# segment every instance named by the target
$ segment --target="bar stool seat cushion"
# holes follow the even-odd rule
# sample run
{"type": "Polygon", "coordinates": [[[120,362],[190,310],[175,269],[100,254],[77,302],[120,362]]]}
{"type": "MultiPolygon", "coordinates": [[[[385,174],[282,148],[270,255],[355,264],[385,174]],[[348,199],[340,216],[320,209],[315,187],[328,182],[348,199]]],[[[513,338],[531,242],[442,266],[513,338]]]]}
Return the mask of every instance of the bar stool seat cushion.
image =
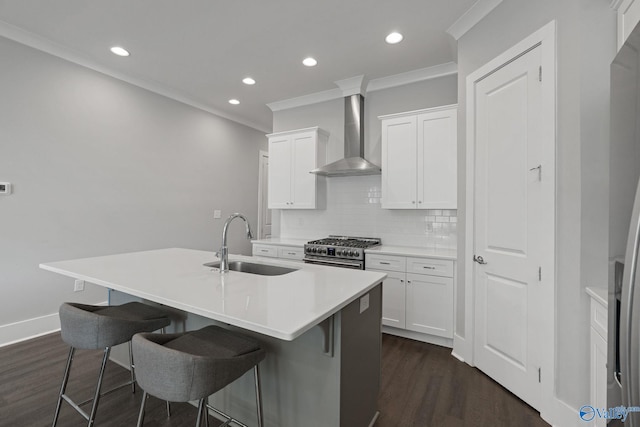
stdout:
{"type": "Polygon", "coordinates": [[[214,393],[234,381],[259,363],[265,356],[265,351],[252,339],[216,326],[209,326],[196,331],[178,334],[136,334],[132,340],[138,384],[148,393],[164,400],[182,402],[201,399],[214,393]]]}
{"type": "Polygon", "coordinates": [[[61,326],[61,335],[63,340],[72,347],[83,349],[102,349],[130,341],[135,333],[155,331],[169,325],[170,320],[165,311],[150,305],[136,302],[132,302],[117,306],[98,306],[75,303],[63,303],[59,311],[61,326]]]}

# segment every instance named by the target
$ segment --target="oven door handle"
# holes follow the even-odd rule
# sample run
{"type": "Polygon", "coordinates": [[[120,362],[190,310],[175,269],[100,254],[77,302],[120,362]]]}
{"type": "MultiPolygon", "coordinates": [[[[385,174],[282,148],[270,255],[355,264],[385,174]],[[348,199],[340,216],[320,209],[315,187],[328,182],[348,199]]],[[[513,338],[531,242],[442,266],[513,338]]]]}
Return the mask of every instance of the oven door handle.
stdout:
{"type": "Polygon", "coordinates": [[[322,265],[333,266],[340,266],[348,268],[358,269],[362,269],[359,263],[355,263],[343,262],[332,260],[326,260],[308,259],[304,259],[305,264],[306,263],[322,265]]]}

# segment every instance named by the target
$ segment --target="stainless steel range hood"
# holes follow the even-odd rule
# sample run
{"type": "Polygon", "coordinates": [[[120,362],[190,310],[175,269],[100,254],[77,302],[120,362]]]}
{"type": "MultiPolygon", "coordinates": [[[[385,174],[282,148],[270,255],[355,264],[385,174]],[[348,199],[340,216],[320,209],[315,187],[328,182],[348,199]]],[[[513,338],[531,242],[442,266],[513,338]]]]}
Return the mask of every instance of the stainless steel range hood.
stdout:
{"type": "Polygon", "coordinates": [[[313,170],[310,172],[318,175],[331,177],[340,176],[375,175],[381,173],[380,167],[364,159],[364,97],[360,94],[355,94],[345,98],[345,132],[344,136],[345,152],[345,158],[334,162],[313,170]]]}

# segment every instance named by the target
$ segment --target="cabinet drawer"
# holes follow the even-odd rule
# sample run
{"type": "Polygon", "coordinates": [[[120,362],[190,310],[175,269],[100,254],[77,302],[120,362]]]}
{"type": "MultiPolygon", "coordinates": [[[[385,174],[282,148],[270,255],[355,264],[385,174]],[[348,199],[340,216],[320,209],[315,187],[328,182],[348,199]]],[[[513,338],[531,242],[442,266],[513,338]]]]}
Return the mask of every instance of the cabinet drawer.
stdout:
{"type": "Polygon", "coordinates": [[[253,255],[255,256],[274,257],[278,257],[278,251],[277,247],[273,246],[259,245],[255,244],[257,245],[253,245],[253,255]]]}
{"type": "Polygon", "coordinates": [[[304,256],[304,249],[299,247],[278,247],[278,257],[280,258],[296,260],[302,260],[304,256]]]}
{"type": "Polygon", "coordinates": [[[608,332],[608,318],[607,309],[599,303],[591,299],[591,325],[596,332],[606,341],[608,332]]]}
{"type": "Polygon", "coordinates": [[[426,258],[407,258],[407,273],[424,274],[445,277],[453,277],[453,261],[449,260],[426,258]]]}
{"type": "Polygon", "coordinates": [[[371,254],[365,254],[365,263],[366,269],[373,269],[404,272],[406,269],[406,257],[401,257],[391,256],[371,254]]]}

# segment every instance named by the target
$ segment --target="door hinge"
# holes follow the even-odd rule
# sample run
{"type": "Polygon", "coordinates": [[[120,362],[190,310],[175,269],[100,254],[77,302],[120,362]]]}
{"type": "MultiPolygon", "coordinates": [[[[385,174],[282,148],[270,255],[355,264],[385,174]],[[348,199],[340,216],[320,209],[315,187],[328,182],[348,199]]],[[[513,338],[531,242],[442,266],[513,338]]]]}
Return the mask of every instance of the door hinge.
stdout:
{"type": "Polygon", "coordinates": [[[539,366],[538,371],[538,382],[541,383],[541,369],[539,366]]]}
{"type": "Polygon", "coordinates": [[[541,265],[538,270],[538,278],[540,282],[542,279],[542,270],[541,265]]]}
{"type": "Polygon", "coordinates": [[[539,81],[542,82],[542,66],[539,66],[539,81]]]}

